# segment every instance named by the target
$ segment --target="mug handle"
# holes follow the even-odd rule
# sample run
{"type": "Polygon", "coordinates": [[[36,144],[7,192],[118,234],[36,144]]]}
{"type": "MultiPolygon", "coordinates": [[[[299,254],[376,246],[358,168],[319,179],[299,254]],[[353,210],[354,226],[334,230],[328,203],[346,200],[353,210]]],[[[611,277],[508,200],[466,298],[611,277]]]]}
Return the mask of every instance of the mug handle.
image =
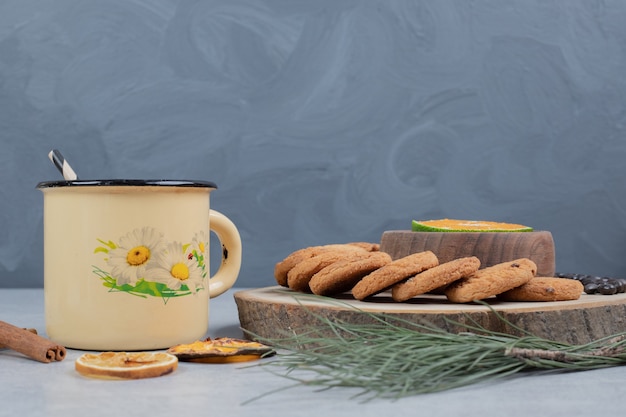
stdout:
{"type": "Polygon", "coordinates": [[[236,227],[233,222],[220,212],[213,210],[209,210],[209,224],[210,230],[216,234],[221,244],[222,252],[221,264],[219,268],[216,272],[209,280],[209,297],[214,298],[224,293],[234,285],[240,271],[242,254],[242,247],[240,235],[236,227]]]}

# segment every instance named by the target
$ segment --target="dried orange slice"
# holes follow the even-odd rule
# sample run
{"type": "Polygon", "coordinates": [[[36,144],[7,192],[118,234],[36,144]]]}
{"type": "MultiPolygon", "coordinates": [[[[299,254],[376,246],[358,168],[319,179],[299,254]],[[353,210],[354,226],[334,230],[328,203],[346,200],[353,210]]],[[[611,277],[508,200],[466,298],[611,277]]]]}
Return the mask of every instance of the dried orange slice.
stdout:
{"type": "Polygon", "coordinates": [[[162,352],[103,352],[98,354],[86,353],[75,360],[75,368],[80,374],[91,377],[110,379],[136,379],[156,377],[171,373],[177,369],[178,361],[177,356],[162,352]]]}
{"type": "Polygon", "coordinates": [[[188,344],[182,344],[171,347],[167,352],[177,357],[182,361],[209,363],[218,363],[241,362],[260,359],[262,357],[272,355],[274,352],[273,348],[257,342],[225,337],[213,339],[209,338],[203,341],[198,341],[188,344]]]}
{"type": "Polygon", "coordinates": [[[412,221],[412,231],[421,232],[528,232],[533,231],[533,228],[518,224],[504,223],[489,221],[461,220],[447,219],[439,219],[441,220],[412,221]]]}

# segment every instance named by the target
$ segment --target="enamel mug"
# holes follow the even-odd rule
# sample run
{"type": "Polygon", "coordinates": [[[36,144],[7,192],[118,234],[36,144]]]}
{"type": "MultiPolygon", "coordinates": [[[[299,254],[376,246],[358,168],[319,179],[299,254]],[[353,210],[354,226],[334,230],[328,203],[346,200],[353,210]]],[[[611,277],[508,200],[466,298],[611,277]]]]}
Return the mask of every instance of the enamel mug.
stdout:
{"type": "Polygon", "coordinates": [[[236,227],[226,216],[210,208],[209,194],[217,187],[212,182],[177,180],[77,180],[41,182],[36,187],[44,193],[44,290],[46,333],[49,338],[67,347],[85,350],[107,350],[116,351],[161,349],[203,338],[208,330],[210,299],[223,293],[234,285],[240,270],[242,249],[240,236],[236,227]],[[209,253],[210,231],[220,239],[222,256],[220,268],[210,277],[209,253]]]}

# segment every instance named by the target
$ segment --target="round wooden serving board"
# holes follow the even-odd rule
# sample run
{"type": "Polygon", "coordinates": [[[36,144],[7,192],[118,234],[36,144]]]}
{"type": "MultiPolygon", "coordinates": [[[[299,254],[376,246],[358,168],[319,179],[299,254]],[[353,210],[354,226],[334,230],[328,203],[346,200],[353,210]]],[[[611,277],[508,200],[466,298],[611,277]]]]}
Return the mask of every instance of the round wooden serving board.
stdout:
{"type": "Polygon", "coordinates": [[[253,335],[265,338],[280,338],[289,333],[303,331],[308,326],[317,324],[311,313],[351,323],[374,323],[372,317],[357,310],[394,316],[410,322],[430,324],[452,332],[467,331],[462,325],[449,322],[468,323],[473,320],[488,330],[521,336],[518,327],[539,337],[574,344],[584,344],[603,337],[626,331],[626,293],[608,296],[583,294],[579,300],[555,302],[505,302],[494,299],[486,300],[492,309],[480,304],[456,304],[448,302],[443,295],[426,295],[401,303],[394,302],[388,294],[383,293],[366,302],[357,301],[349,294],[331,298],[299,293],[283,287],[270,287],[239,291],[234,294],[239,314],[240,323],[249,338],[254,339],[253,335]],[[512,324],[505,323],[497,317],[494,310],[512,324]]]}

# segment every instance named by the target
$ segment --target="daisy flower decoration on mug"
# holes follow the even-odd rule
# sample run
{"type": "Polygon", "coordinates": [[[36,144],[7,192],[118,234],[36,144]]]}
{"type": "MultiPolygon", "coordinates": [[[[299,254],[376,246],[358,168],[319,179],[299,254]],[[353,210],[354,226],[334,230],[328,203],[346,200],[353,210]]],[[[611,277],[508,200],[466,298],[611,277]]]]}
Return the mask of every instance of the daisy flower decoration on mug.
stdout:
{"type": "Polygon", "coordinates": [[[116,241],[96,239],[101,244],[94,249],[94,253],[103,254],[104,265],[93,267],[94,274],[102,280],[102,284],[112,292],[122,292],[141,297],[161,297],[166,303],[169,298],[195,294],[204,289],[207,277],[207,267],[205,260],[208,241],[205,232],[197,232],[189,243],[166,241],[163,234],[153,227],[143,227],[135,229],[120,237],[116,241]]]}

